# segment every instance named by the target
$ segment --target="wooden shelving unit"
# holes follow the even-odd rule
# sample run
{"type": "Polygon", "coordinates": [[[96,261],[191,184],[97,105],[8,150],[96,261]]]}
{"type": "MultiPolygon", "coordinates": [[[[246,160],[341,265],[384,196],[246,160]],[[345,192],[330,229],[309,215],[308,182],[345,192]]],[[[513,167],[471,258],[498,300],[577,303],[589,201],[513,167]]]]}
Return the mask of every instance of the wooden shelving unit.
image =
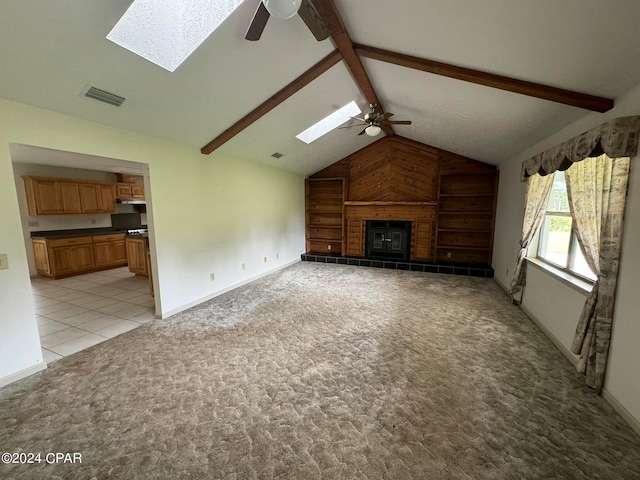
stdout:
{"type": "Polygon", "coordinates": [[[442,262],[491,264],[498,176],[496,169],[484,164],[480,164],[477,171],[473,171],[473,165],[468,165],[466,169],[460,168],[441,171],[439,181],[439,199],[436,260],[442,262]]]}
{"type": "Polygon", "coordinates": [[[345,178],[310,178],[305,181],[306,213],[306,252],[323,254],[342,255],[344,251],[344,213],[345,191],[345,178]]]}

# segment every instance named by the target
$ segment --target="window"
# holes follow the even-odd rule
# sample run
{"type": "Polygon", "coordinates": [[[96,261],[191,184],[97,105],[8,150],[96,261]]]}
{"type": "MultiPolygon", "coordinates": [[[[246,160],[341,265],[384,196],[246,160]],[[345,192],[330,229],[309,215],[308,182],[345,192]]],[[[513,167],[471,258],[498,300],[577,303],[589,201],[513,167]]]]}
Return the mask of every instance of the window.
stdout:
{"type": "Polygon", "coordinates": [[[589,267],[578,243],[574,230],[574,226],[570,212],[564,172],[558,171],[555,176],[545,216],[540,229],[537,256],[540,259],[574,275],[593,281],[596,277],[589,267]]]}
{"type": "Polygon", "coordinates": [[[342,107],[310,127],[296,136],[300,140],[308,144],[312,142],[339,126],[351,119],[353,117],[362,113],[361,109],[357,105],[354,100],[350,102],[350,103],[342,107]]]}
{"type": "Polygon", "coordinates": [[[220,0],[216,1],[204,0],[135,0],[108,35],[107,39],[154,63],[171,72],[175,71],[244,0],[220,0]]]}

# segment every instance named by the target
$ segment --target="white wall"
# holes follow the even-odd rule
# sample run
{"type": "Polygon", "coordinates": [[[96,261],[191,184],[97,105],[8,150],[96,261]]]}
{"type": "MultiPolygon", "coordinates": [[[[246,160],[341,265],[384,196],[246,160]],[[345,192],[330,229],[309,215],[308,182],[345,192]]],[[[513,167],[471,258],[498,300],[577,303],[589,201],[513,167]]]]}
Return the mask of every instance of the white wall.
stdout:
{"type": "Polygon", "coordinates": [[[150,229],[153,239],[151,250],[159,281],[155,286],[160,300],[160,313],[165,315],[242,282],[297,260],[304,251],[304,184],[303,177],[243,160],[216,155],[202,156],[198,149],[93,123],[0,99],[0,217],[3,221],[0,237],[0,253],[8,253],[10,269],[0,271],[0,379],[29,368],[42,361],[31,295],[25,243],[23,237],[15,182],[12,171],[9,144],[16,143],[148,164],[147,194],[151,202],[150,229]],[[215,273],[215,281],[210,282],[210,273],[215,273]]]}
{"type": "MultiPolygon", "coordinates": [[[[640,157],[632,160],[624,230],[622,264],[620,269],[612,340],[605,389],[636,421],[640,421],[640,383],[638,376],[640,364],[640,297],[637,292],[640,281],[640,202],[640,157]]],[[[640,114],[640,85],[616,100],[614,109],[603,114],[593,113],[586,116],[499,166],[500,176],[493,264],[497,281],[504,285],[509,285],[519,247],[524,207],[525,184],[520,182],[521,163],[532,156],[613,118],[640,114]]],[[[522,306],[532,312],[543,325],[566,350],[570,348],[572,335],[582,307],[579,294],[570,287],[534,267],[529,267],[522,306]]]]}

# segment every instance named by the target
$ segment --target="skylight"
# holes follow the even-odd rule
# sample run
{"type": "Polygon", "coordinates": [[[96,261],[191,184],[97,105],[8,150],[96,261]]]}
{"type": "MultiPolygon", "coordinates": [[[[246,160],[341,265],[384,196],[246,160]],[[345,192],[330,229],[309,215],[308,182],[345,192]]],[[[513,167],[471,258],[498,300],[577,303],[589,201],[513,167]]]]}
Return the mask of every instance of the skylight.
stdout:
{"type": "Polygon", "coordinates": [[[108,35],[107,39],[154,63],[171,72],[175,71],[201,44],[244,0],[135,0],[108,35]]]}
{"type": "Polygon", "coordinates": [[[319,138],[347,121],[352,117],[362,113],[360,109],[356,104],[354,100],[323,119],[297,135],[295,137],[308,144],[319,138]]]}

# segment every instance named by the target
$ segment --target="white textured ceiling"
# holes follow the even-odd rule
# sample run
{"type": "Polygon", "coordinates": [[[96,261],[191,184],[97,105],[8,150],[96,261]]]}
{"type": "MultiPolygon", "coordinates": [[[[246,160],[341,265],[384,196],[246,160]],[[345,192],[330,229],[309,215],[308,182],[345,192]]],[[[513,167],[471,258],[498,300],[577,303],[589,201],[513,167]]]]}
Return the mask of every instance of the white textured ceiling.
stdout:
{"type": "MultiPolygon", "coordinates": [[[[129,6],[130,0],[88,1],[48,0],[2,0],[0,15],[0,96],[97,122],[185,143],[197,150],[335,49],[330,39],[318,43],[297,16],[289,20],[270,19],[260,42],[248,42],[243,38],[259,0],[247,0],[172,74],[105,39],[107,34],[129,6]],[[126,97],[123,107],[116,108],[84,98],[79,94],[88,83],[126,97]]],[[[634,0],[406,0],[397,3],[381,0],[335,0],[354,42],[517,78],[614,98],[640,83],[640,1],[634,0]]],[[[395,119],[411,119],[412,126],[397,126],[394,131],[409,138],[495,164],[505,160],[587,113],[587,111],[365,59],[363,63],[386,110],[395,113],[395,119]]],[[[334,131],[308,146],[294,138],[296,134],[354,98],[364,110],[367,105],[346,68],[341,62],[220,148],[223,153],[308,175],[367,145],[372,139],[357,135],[358,128],[334,131]],[[269,156],[276,151],[285,155],[277,160],[269,156]]]]}

